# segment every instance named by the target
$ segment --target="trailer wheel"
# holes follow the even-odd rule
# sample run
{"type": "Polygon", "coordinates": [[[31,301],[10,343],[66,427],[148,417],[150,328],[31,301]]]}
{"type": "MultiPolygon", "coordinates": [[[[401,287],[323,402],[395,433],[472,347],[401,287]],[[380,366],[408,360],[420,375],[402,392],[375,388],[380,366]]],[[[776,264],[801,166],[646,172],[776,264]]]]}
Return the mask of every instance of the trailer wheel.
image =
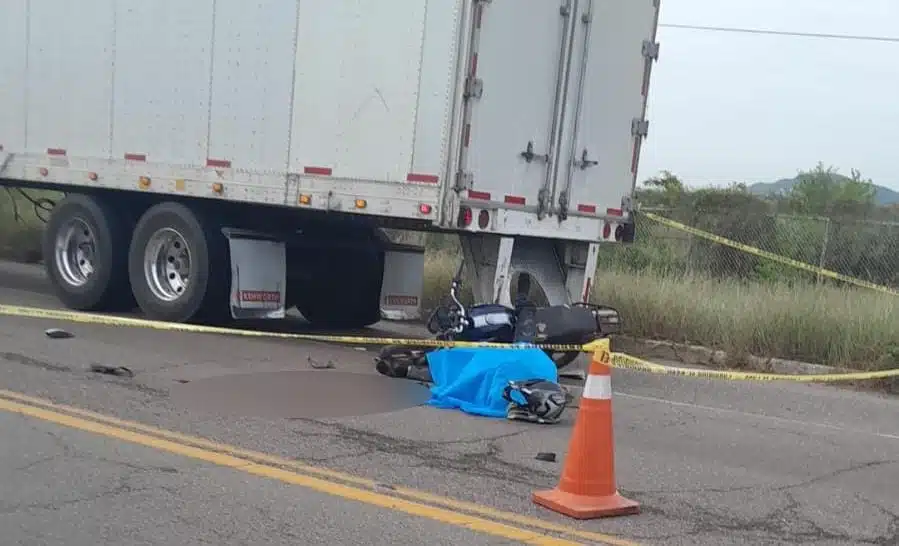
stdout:
{"type": "Polygon", "coordinates": [[[167,202],[153,206],[144,213],[134,231],[128,258],[128,270],[133,293],[142,311],[151,319],[174,322],[201,321],[217,322],[222,319],[227,311],[227,288],[231,271],[227,264],[227,246],[224,235],[215,229],[216,225],[181,203],[167,202]]]}
{"type": "Polygon", "coordinates": [[[384,253],[380,251],[375,252],[357,251],[330,257],[327,275],[319,275],[310,282],[304,284],[303,290],[297,294],[297,308],[307,320],[317,327],[349,329],[366,327],[380,321],[380,294],[384,268],[384,253]]]}
{"type": "Polygon", "coordinates": [[[54,207],[43,235],[42,252],[47,274],[56,295],[67,308],[83,311],[103,311],[126,310],[134,306],[126,272],[130,229],[129,219],[104,200],[88,195],[72,194],[63,199],[54,207]]]}

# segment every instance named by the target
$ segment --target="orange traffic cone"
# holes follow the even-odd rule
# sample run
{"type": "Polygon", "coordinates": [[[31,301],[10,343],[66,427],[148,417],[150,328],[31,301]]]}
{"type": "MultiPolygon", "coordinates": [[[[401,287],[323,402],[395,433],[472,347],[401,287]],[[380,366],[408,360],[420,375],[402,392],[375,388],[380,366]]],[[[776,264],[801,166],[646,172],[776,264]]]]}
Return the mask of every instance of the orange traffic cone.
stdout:
{"type": "Polygon", "coordinates": [[[586,381],[560,482],[554,490],[538,491],[533,494],[533,502],[556,512],[578,519],[588,519],[635,514],[639,513],[639,504],[620,495],[617,489],[615,474],[611,389],[611,379],[609,341],[605,340],[594,353],[586,381]]]}

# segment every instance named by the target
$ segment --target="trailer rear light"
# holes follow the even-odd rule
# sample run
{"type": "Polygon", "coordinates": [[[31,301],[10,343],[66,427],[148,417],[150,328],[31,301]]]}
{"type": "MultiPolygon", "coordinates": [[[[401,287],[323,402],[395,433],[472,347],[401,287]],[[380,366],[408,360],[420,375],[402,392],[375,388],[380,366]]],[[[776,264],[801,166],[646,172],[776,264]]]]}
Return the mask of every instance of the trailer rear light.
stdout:
{"type": "Polygon", "coordinates": [[[367,201],[362,199],[356,199],[355,202],[355,207],[359,209],[363,209],[367,207],[367,201]]]}
{"type": "Polygon", "coordinates": [[[212,186],[212,191],[217,194],[222,194],[224,189],[223,184],[221,183],[213,183],[212,186]]]}
{"type": "Polygon", "coordinates": [[[39,169],[40,175],[45,177],[48,176],[49,172],[49,171],[47,168],[43,167],[39,169]]]}
{"type": "Polygon", "coordinates": [[[143,189],[145,189],[149,188],[151,184],[151,180],[148,176],[143,176],[139,178],[139,187],[143,189]]]}
{"type": "Polygon", "coordinates": [[[604,239],[608,239],[610,237],[611,233],[611,226],[607,221],[604,225],[603,230],[603,237],[604,239]]]}
{"type": "Polygon", "coordinates": [[[487,228],[489,224],[489,212],[486,210],[481,210],[478,216],[478,224],[481,229],[487,228]]]}
{"type": "Polygon", "coordinates": [[[90,172],[88,175],[89,180],[93,181],[97,181],[98,179],[98,174],[95,172],[90,172]]]}
{"type": "Polygon", "coordinates": [[[431,205],[427,204],[420,204],[419,206],[419,210],[421,214],[426,215],[430,214],[432,212],[432,208],[431,205]]]}
{"type": "Polygon", "coordinates": [[[301,194],[298,200],[300,204],[305,205],[310,205],[311,203],[311,195],[301,194]]]}
{"type": "Polygon", "coordinates": [[[472,210],[468,207],[460,207],[459,217],[457,223],[459,227],[468,227],[471,223],[473,219],[473,215],[472,210]]]}

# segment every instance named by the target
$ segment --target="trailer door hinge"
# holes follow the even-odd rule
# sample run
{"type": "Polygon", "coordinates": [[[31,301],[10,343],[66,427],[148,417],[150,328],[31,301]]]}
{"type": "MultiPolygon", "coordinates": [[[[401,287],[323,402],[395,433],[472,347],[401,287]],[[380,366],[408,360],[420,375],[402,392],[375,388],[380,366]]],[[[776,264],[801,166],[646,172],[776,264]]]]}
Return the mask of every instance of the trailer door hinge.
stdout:
{"type": "Polygon", "coordinates": [[[546,213],[547,209],[548,202],[547,196],[548,192],[545,187],[539,190],[538,195],[538,219],[542,220],[546,213]]]}
{"type": "Polygon", "coordinates": [[[565,220],[568,216],[569,200],[569,194],[567,190],[560,192],[558,201],[559,209],[558,213],[560,222],[565,220]]]}
{"type": "Polygon", "coordinates": [[[456,176],[454,190],[460,192],[465,190],[471,187],[473,181],[473,177],[472,173],[464,171],[457,171],[456,176]]]}
{"type": "Polygon", "coordinates": [[[471,98],[480,99],[483,92],[483,80],[479,78],[474,78],[470,76],[465,79],[465,98],[467,99],[471,98]]]}
{"type": "Polygon", "coordinates": [[[649,59],[654,60],[658,60],[659,57],[660,45],[658,42],[654,42],[649,40],[644,40],[642,46],[642,52],[643,56],[649,59]]]}
{"type": "Polygon", "coordinates": [[[648,120],[638,118],[634,118],[632,121],[631,131],[632,135],[640,137],[646,137],[648,134],[649,124],[648,120]]]}

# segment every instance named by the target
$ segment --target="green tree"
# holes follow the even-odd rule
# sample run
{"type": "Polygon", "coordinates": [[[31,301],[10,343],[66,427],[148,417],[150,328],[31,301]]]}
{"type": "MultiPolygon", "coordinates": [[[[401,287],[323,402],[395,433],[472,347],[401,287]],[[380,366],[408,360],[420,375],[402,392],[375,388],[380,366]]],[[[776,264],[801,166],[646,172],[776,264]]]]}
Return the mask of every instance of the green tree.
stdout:
{"type": "Polygon", "coordinates": [[[643,182],[645,188],[637,194],[637,198],[643,205],[671,208],[679,206],[682,202],[686,192],[684,185],[676,175],[666,170],[661,172],[659,176],[653,177],[648,179],[643,182]]]}
{"type": "Polygon", "coordinates": [[[821,162],[814,169],[800,173],[789,194],[791,208],[796,212],[801,214],[827,216],[866,216],[874,209],[875,187],[871,180],[863,179],[859,171],[852,169],[850,177],[842,175],[833,167],[824,168],[821,162]]]}

